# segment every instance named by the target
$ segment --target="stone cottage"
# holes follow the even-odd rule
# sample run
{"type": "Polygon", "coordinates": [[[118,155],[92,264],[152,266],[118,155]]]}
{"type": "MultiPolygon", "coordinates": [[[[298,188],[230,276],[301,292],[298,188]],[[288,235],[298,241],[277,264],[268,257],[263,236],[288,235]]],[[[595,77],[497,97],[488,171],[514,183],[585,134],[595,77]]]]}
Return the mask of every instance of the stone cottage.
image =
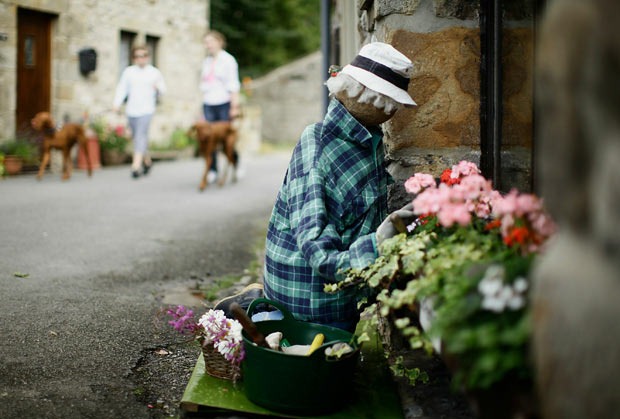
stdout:
{"type": "Polygon", "coordinates": [[[204,52],[201,39],[208,26],[208,0],[142,0],[129,2],[114,0],[0,0],[0,138],[7,138],[25,129],[33,115],[38,111],[49,110],[58,121],[66,120],[79,121],[87,111],[92,117],[103,115],[110,110],[115,87],[122,70],[131,63],[130,50],[133,45],[146,44],[151,52],[152,63],[163,72],[169,91],[161,100],[152,127],[151,134],[154,141],[165,141],[176,127],[187,127],[200,113],[200,96],[196,88],[204,52]]]}

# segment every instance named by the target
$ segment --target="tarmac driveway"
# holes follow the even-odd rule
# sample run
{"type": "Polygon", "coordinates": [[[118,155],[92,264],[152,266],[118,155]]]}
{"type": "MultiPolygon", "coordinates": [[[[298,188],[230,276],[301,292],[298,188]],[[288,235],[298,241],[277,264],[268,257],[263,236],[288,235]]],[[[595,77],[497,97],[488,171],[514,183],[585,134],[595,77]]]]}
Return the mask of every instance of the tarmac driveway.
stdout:
{"type": "MultiPolygon", "coordinates": [[[[241,273],[255,257],[254,251],[265,231],[267,220],[288,161],[288,153],[244,156],[245,177],[236,184],[220,188],[212,185],[203,193],[197,191],[203,164],[199,159],[156,162],[149,177],[131,180],[128,166],[108,167],[95,171],[91,179],[82,171],[75,171],[71,181],[63,182],[58,174],[48,174],[39,183],[32,174],[0,180],[0,418],[151,418],[153,413],[136,395],[136,387],[130,376],[147,350],[171,343],[172,335],[157,322],[156,314],[162,306],[161,295],[170,289],[186,284],[193,279],[241,273]]],[[[165,380],[155,372],[151,380],[165,380]]]]}

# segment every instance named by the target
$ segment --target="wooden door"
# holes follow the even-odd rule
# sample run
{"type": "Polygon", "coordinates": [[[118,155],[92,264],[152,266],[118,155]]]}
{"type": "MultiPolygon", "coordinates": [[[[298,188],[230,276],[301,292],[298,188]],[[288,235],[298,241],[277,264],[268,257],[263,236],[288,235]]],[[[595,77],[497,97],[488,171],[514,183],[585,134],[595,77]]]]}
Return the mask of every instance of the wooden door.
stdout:
{"type": "Polygon", "coordinates": [[[37,112],[50,110],[51,62],[51,22],[54,16],[21,8],[18,11],[17,79],[16,128],[16,134],[27,134],[31,132],[30,121],[37,112]]]}

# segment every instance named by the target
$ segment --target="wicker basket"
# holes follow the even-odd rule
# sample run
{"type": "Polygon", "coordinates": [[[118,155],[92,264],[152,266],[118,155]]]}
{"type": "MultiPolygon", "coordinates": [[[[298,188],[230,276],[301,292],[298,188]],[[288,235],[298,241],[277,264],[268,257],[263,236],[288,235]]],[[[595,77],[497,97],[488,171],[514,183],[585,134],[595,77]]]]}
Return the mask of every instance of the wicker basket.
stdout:
{"type": "Polygon", "coordinates": [[[225,359],[225,357],[220,353],[217,350],[213,345],[209,344],[205,346],[202,346],[202,350],[206,373],[213,377],[235,381],[240,378],[241,374],[239,365],[235,365],[225,359]]]}

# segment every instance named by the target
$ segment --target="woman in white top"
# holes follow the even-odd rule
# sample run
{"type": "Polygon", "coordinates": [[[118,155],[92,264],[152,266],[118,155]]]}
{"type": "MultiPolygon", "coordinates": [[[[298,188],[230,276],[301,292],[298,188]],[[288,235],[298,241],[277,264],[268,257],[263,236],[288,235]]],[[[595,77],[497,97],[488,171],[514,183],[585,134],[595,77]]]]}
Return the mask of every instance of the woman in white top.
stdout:
{"type": "Polygon", "coordinates": [[[152,117],[155,111],[157,97],[165,93],[166,87],[162,74],[158,69],[148,63],[149,54],[147,48],[143,46],[137,46],[132,49],[134,64],[124,70],[117,86],[113,106],[114,111],[118,112],[123,102],[127,99],[125,110],[131,130],[134,148],[131,172],[133,178],[137,178],[142,174],[147,175],[153,162],[148,154],[148,133],[152,117]]]}
{"type": "MultiPolygon", "coordinates": [[[[226,41],[224,35],[216,31],[209,31],[204,38],[204,42],[207,52],[207,57],[203,60],[200,84],[200,88],[203,98],[203,112],[205,120],[210,122],[221,121],[230,121],[239,115],[239,97],[240,85],[237,61],[231,54],[224,50],[226,41]]],[[[210,170],[211,182],[216,176],[217,168],[216,153],[214,153],[213,160],[210,170]]],[[[237,152],[234,157],[238,160],[237,152]]]]}

